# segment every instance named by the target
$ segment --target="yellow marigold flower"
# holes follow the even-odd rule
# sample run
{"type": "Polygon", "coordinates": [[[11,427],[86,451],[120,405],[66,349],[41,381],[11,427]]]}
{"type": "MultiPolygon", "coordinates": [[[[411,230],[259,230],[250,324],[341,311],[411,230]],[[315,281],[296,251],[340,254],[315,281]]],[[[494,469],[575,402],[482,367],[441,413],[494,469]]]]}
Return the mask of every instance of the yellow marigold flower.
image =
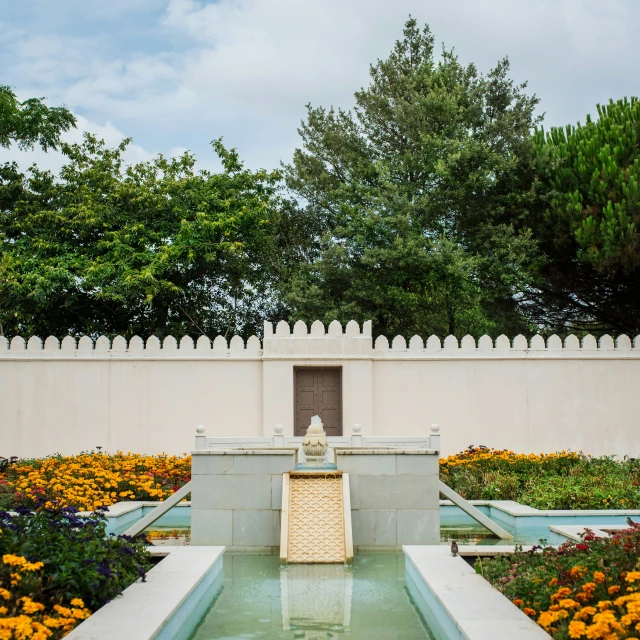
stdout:
{"type": "Polygon", "coordinates": [[[84,608],[84,603],[82,599],[78,598],[73,598],[70,602],[70,604],[74,607],[84,608]]]}
{"type": "Polygon", "coordinates": [[[580,638],[586,635],[586,624],[583,622],[574,620],[569,623],[568,631],[569,637],[573,639],[580,638]]]}
{"type": "Polygon", "coordinates": [[[71,612],[69,608],[56,604],[57,605],[54,605],[53,609],[62,616],[69,617],[71,616],[71,612]]]}
{"type": "Polygon", "coordinates": [[[637,613],[629,613],[631,614],[626,614],[621,617],[620,622],[625,626],[630,626],[634,623],[640,622],[640,615],[637,613]]]}
{"type": "Polygon", "coordinates": [[[21,574],[17,573],[10,573],[10,584],[13,586],[17,586],[18,584],[22,579],[22,578],[21,574]]]}
{"type": "Polygon", "coordinates": [[[21,599],[22,601],[22,608],[26,614],[31,614],[36,613],[45,609],[44,605],[40,603],[34,601],[26,596],[21,599]]]}
{"type": "Polygon", "coordinates": [[[625,580],[629,583],[633,583],[639,580],[640,580],[640,571],[632,571],[627,574],[625,580]]]}
{"type": "Polygon", "coordinates": [[[7,614],[8,612],[8,610],[6,606],[0,606],[0,615],[3,616],[7,614]]]}
{"type": "Polygon", "coordinates": [[[26,558],[21,556],[17,556],[12,554],[5,554],[2,558],[4,564],[11,566],[24,566],[27,562],[26,558]]]}
{"type": "Polygon", "coordinates": [[[579,603],[574,600],[569,598],[570,599],[563,599],[558,602],[559,606],[564,609],[574,609],[580,607],[579,603]]]}
{"type": "Polygon", "coordinates": [[[0,587],[0,598],[2,598],[5,600],[9,600],[11,596],[10,592],[6,589],[0,587]]]}

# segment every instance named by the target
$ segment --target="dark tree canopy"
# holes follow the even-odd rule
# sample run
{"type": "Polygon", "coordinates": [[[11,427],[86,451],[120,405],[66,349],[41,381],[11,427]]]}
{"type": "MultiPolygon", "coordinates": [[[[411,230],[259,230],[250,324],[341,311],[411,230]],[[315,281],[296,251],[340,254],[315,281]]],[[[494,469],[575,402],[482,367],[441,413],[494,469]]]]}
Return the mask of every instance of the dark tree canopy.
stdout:
{"type": "Polygon", "coordinates": [[[598,118],[594,121],[588,115],[585,125],[536,132],[535,139],[544,169],[542,178],[551,190],[550,204],[544,212],[532,217],[529,221],[544,257],[537,272],[536,287],[531,292],[531,307],[539,323],[555,328],[573,327],[594,330],[640,333],[640,102],[633,98],[597,106],[598,118]]]}

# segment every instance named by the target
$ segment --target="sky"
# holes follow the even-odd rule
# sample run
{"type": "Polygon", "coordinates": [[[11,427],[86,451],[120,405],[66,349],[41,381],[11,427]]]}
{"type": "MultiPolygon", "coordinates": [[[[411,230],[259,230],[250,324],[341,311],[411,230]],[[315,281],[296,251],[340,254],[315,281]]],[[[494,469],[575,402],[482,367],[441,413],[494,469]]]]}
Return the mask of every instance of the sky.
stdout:
{"type": "MultiPolygon", "coordinates": [[[[200,168],[215,169],[219,166],[209,142],[222,136],[227,147],[236,147],[247,167],[272,169],[289,160],[299,143],[297,128],[306,113],[305,105],[351,108],[355,91],[368,84],[369,64],[387,56],[410,14],[421,24],[428,23],[437,41],[456,51],[462,61],[487,72],[505,55],[511,60],[511,77],[518,82],[528,81],[528,90],[540,97],[545,128],[584,121],[587,113],[595,114],[595,104],[640,93],[640,50],[636,41],[640,28],[640,0],[351,0],[110,0],[106,3],[81,0],[0,0],[0,84],[10,85],[21,99],[45,96],[49,105],[64,105],[78,116],[78,130],[66,134],[69,141],[81,140],[83,130],[91,131],[115,147],[124,136],[134,139],[125,157],[129,163],[149,159],[157,154],[174,155],[188,150],[196,154],[200,168]]],[[[33,162],[55,171],[63,161],[56,152],[24,151],[0,149],[0,161],[17,160],[24,168],[33,162]]]]}

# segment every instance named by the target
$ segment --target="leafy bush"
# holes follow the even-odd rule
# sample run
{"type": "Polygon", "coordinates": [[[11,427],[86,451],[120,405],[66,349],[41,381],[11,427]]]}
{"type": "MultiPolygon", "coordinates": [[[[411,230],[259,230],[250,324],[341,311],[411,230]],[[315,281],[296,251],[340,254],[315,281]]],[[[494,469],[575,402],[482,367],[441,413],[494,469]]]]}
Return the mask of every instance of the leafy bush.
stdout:
{"type": "Polygon", "coordinates": [[[42,563],[42,583],[39,591],[30,596],[37,596],[41,602],[52,605],[77,598],[82,600],[90,610],[95,610],[119,594],[124,589],[139,578],[144,578],[151,565],[144,538],[135,539],[123,536],[106,536],[106,518],[98,512],[86,517],[79,516],[75,508],[65,507],[56,509],[44,508],[34,512],[20,508],[16,514],[0,512],[0,558],[7,555],[24,557],[30,562],[42,563]]]}
{"type": "Polygon", "coordinates": [[[638,637],[640,630],[640,525],[634,525],[630,528],[606,538],[598,538],[591,532],[587,532],[579,543],[569,542],[558,548],[536,548],[532,551],[499,556],[489,560],[478,558],[475,569],[557,640],[579,638],[615,640],[638,637]]]}
{"type": "Polygon", "coordinates": [[[465,452],[440,460],[440,476],[443,481],[467,499],[487,500],[492,499],[515,500],[539,509],[625,509],[640,508],[640,462],[632,459],[617,461],[612,457],[606,456],[596,458],[582,454],[564,451],[551,454],[517,454],[511,451],[469,448],[465,452]]]}

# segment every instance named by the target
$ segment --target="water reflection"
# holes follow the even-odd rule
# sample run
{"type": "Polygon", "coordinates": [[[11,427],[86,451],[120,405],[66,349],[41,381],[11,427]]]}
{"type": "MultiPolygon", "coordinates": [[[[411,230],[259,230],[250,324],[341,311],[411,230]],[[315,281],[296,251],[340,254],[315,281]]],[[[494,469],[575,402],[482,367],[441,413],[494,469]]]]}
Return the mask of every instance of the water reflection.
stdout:
{"type": "MultiPolygon", "coordinates": [[[[348,630],[350,625],[353,585],[353,570],[352,566],[336,565],[289,565],[280,568],[280,580],[283,630],[298,629],[341,631],[348,630]],[[318,588],[321,581],[322,587],[318,588]]],[[[304,636],[308,638],[326,638],[326,634],[320,635],[313,634],[304,636]]]]}
{"type": "Polygon", "coordinates": [[[232,639],[261,640],[423,640],[431,638],[409,596],[405,581],[403,554],[368,554],[356,556],[353,566],[331,565],[291,565],[281,568],[278,556],[224,555],[224,585],[221,593],[209,609],[193,635],[192,640],[232,639]]]}

